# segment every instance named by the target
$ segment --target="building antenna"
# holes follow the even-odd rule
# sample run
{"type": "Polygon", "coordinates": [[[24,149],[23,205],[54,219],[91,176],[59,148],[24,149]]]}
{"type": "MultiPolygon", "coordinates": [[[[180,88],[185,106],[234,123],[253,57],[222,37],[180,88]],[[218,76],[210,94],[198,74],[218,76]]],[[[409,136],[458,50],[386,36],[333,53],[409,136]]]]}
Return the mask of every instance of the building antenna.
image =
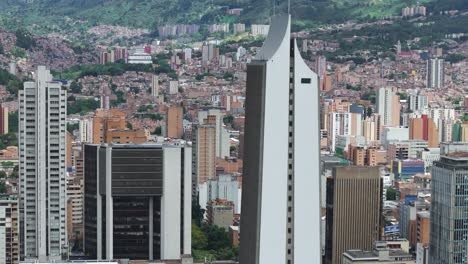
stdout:
{"type": "Polygon", "coordinates": [[[273,16],[277,15],[276,14],[276,0],[273,0],[273,16]]]}
{"type": "Polygon", "coordinates": [[[290,4],[291,6],[290,0],[288,0],[288,14],[290,15],[291,14],[290,11],[290,4]]]}

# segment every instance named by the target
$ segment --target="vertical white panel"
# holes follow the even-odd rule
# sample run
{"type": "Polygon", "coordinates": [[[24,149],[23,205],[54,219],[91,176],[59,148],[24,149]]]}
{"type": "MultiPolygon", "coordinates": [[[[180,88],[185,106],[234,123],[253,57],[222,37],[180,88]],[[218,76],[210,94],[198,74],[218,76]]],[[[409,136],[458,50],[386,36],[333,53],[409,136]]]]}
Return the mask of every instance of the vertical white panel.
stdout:
{"type": "Polygon", "coordinates": [[[180,148],[172,147],[163,147],[163,195],[161,198],[161,259],[165,260],[174,259],[179,259],[181,251],[180,246],[181,208],[180,204],[181,192],[181,152],[180,148]]]}
{"type": "Polygon", "coordinates": [[[259,264],[281,263],[285,261],[286,255],[287,198],[288,152],[289,84],[290,26],[288,14],[272,21],[271,31],[258,57],[267,59],[264,107],[264,121],[263,154],[260,215],[261,219],[259,239],[259,264]]]}
{"type": "Polygon", "coordinates": [[[294,264],[321,263],[320,216],[320,130],[319,126],[320,120],[318,79],[316,74],[310,70],[301,57],[297,45],[295,45],[294,70],[294,141],[294,257],[294,264]]]}
{"type": "Polygon", "coordinates": [[[106,187],[105,185],[106,193],[105,199],[106,205],[106,228],[105,226],[106,232],[106,260],[113,260],[113,208],[112,185],[112,148],[109,146],[107,146],[106,151],[106,172],[105,179],[106,187]]]}
{"type": "Polygon", "coordinates": [[[191,189],[192,183],[192,148],[186,146],[184,154],[185,157],[184,166],[184,212],[182,217],[184,217],[184,226],[183,249],[183,253],[189,255],[191,254],[191,239],[192,209],[191,211],[192,197],[191,189]]]}

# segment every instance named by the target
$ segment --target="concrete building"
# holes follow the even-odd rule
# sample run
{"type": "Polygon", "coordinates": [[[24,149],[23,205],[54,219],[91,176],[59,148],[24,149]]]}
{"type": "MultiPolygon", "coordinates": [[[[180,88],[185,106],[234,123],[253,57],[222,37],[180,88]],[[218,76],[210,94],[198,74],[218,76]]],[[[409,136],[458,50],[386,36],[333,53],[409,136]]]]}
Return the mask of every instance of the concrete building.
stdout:
{"type": "Polygon", "coordinates": [[[154,97],[158,97],[159,95],[159,89],[160,91],[159,84],[159,79],[158,75],[154,75],[152,76],[151,87],[151,95],[154,97]]]}
{"type": "Polygon", "coordinates": [[[426,68],[426,87],[428,88],[432,88],[439,89],[444,88],[445,75],[444,66],[444,60],[442,59],[436,58],[432,58],[428,60],[427,59],[426,68]]]}
{"type": "Polygon", "coordinates": [[[152,64],[152,59],[151,54],[148,53],[145,49],[145,47],[137,47],[133,48],[128,51],[128,55],[126,59],[127,59],[127,63],[132,64],[152,64]]]}
{"type": "Polygon", "coordinates": [[[309,68],[302,59],[295,40],[291,39],[290,16],[284,15],[273,18],[270,33],[256,56],[247,67],[247,83],[243,181],[241,231],[240,264],[266,264],[282,262],[289,263],[321,263],[320,194],[320,143],[320,130],[318,77],[309,68]]]}
{"type": "Polygon", "coordinates": [[[426,115],[421,115],[420,117],[416,117],[410,118],[409,123],[409,138],[412,140],[423,140],[428,141],[428,147],[434,148],[439,146],[439,132],[437,127],[433,120],[426,115]]]}
{"type": "MultiPolygon", "coordinates": [[[[206,195],[207,202],[218,200],[224,200],[233,202],[234,206],[234,214],[240,214],[240,203],[241,201],[240,196],[240,192],[239,183],[237,177],[233,176],[229,174],[219,175],[217,178],[207,181],[206,195]]],[[[207,203],[206,202],[203,206],[200,204],[204,209],[207,203]]],[[[201,192],[199,196],[202,196],[201,192]]]]}
{"type": "Polygon", "coordinates": [[[266,25],[252,24],[251,27],[251,32],[253,36],[265,36],[269,33],[270,25],[266,25]]]}
{"type": "Polygon", "coordinates": [[[381,141],[383,145],[387,146],[390,142],[395,141],[409,140],[409,129],[406,127],[387,127],[383,129],[383,131],[381,141]]]}
{"type": "Polygon", "coordinates": [[[468,206],[468,195],[465,190],[468,183],[468,143],[459,143],[457,144],[442,144],[440,160],[435,162],[432,168],[431,200],[430,225],[429,263],[440,264],[465,263],[468,250],[468,245],[465,238],[468,236],[468,230],[467,219],[464,213],[466,206],[468,206]]]}
{"type": "Polygon", "coordinates": [[[425,166],[425,170],[426,172],[430,172],[433,164],[433,162],[438,161],[440,158],[440,148],[428,148],[418,152],[417,157],[417,159],[421,160],[424,162],[425,166]]]}
{"type": "MultiPolygon", "coordinates": [[[[135,130],[127,128],[126,114],[118,109],[111,109],[107,110],[103,109],[97,109],[92,120],[92,125],[83,123],[83,129],[80,133],[87,133],[90,129],[93,131],[91,139],[93,144],[112,143],[119,143],[123,144],[128,143],[134,143],[138,144],[146,142],[147,139],[144,130],[135,130]]],[[[89,135],[86,136],[90,141],[89,135]]]]}
{"type": "MultiPolygon", "coordinates": [[[[205,124],[203,125],[198,125],[194,126],[192,133],[193,159],[194,169],[193,173],[194,191],[198,186],[198,185],[216,177],[216,126],[211,124],[205,124]]],[[[203,208],[207,205],[205,204],[203,208]]]]}
{"type": "Polygon", "coordinates": [[[5,264],[14,264],[19,263],[20,259],[20,248],[19,225],[19,214],[18,201],[16,196],[7,196],[0,196],[0,263],[5,264]]]}
{"type": "Polygon", "coordinates": [[[207,224],[214,225],[223,228],[227,231],[229,231],[229,227],[233,225],[234,213],[234,204],[232,201],[222,200],[213,200],[208,203],[207,208],[207,224]]]}
{"type": "Polygon", "coordinates": [[[18,134],[19,156],[20,224],[21,258],[45,260],[60,260],[65,252],[68,244],[66,226],[66,151],[67,147],[66,138],[66,116],[67,96],[66,89],[58,82],[53,82],[51,72],[43,66],[39,66],[35,75],[35,81],[25,82],[23,89],[19,89],[19,130],[18,134]]]}
{"type": "Polygon", "coordinates": [[[339,264],[343,263],[342,256],[345,251],[356,248],[366,250],[371,250],[373,246],[373,242],[379,239],[380,223],[381,216],[382,182],[378,167],[366,167],[349,166],[333,168],[333,177],[327,178],[326,204],[326,234],[325,263],[335,264],[339,264]]]}
{"type": "Polygon", "coordinates": [[[0,105],[0,135],[7,134],[9,133],[9,112],[8,107],[7,107],[0,105]]]}
{"type": "Polygon", "coordinates": [[[167,113],[167,120],[166,124],[167,134],[166,134],[168,138],[172,138],[181,139],[183,135],[183,125],[182,127],[183,119],[183,108],[178,106],[173,105],[168,108],[167,113]]]}
{"type": "Polygon", "coordinates": [[[416,111],[420,111],[426,109],[428,106],[428,97],[424,95],[416,94],[410,94],[408,100],[408,109],[414,112],[416,111]]]}
{"type": "Polygon", "coordinates": [[[92,143],[93,141],[93,124],[92,120],[86,118],[84,119],[80,119],[79,124],[79,136],[80,142],[85,143],[92,143]]]}
{"type": "Polygon", "coordinates": [[[336,150],[337,136],[361,136],[361,115],[356,113],[348,113],[329,112],[328,115],[328,147],[331,152],[335,152],[336,150]]]}
{"type": "Polygon", "coordinates": [[[169,93],[170,95],[174,95],[178,93],[179,86],[179,82],[177,81],[170,81],[169,84],[169,93]]]}
{"type": "Polygon", "coordinates": [[[422,151],[428,147],[427,141],[415,140],[405,140],[401,141],[393,141],[388,144],[387,149],[387,156],[388,160],[393,160],[397,159],[402,160],[413,159],[417,159],[418,152],[422,151]]]}
{"type": "Polygon", "coordinates": [[[84,252],[93,259],[102,260],[122,259],[143,260],[180,260],[181,255],[191,255],[191,189],[183,186],[191,186],[191,148],[185,146],[147,145],[85,145],[85,229],[84,252]]]}
{"type": "Polygon", "coordinates": [[[215,125],[216,129],[216,157],[223,158],[230,156],[230,139],[229,134],[223,124],[223,115],[220,109],[210,109],[206,111],[198,111],[198,120],[200,124],[210,124],[215,125]]]}
{"type": "Polygon", "coordinates": [[[83,225],[83,206],[84,194],[83,187],[84,189],[83,182],[83,177],[68,177],[67,180],[67,197],[70,201],[72,206],[72,211],[71,213],[72,219],[71,219],[73,227],[77,227],[83,225]]]}
{"type": "Polygon", "coordinates": [[[382,116],[382,125],[387,126],[400,126],[400,100],[399,96],[394,93],[390,88],[380,88],[377,92],[376,105],[377,113],[382,116]]]}

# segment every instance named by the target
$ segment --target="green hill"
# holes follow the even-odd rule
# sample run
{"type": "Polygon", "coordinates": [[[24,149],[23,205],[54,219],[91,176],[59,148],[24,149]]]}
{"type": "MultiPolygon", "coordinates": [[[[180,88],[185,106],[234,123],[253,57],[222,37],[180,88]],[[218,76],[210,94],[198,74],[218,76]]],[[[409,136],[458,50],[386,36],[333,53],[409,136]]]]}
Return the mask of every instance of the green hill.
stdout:
{"type": "MultiPolygon", "coordinates": [[[[1,0],[0,5],[0,15],[9,18],[16,18],[27,24],[53,23],[62,20],[65,16],[74,19],[87,20],[92,24],[112,24],[148,28],[153,28],[158,25],[174,23],[192,23],[205,24],[219,22],[232,22],[236,21],[250,23],[260,23],[267,22],[274,9],[278,12],[284,12],[287,8],[287,0],[276,0],[275,8],[273,8],[273,0],[1,0]],[[225,9],[238,7],[245,9],[240,17],[226,15],[225,9]]],[[[418,3],[427,4],[430,11],[436,11],[454,9],[468,9],[468,1],[464,0],[291,0],[291,14],[295,20],[313,23],[340,23],[348,20],[375,17],[376,18],[392,15],[398,15],[402,7],[414,5],[418,3]]]]}

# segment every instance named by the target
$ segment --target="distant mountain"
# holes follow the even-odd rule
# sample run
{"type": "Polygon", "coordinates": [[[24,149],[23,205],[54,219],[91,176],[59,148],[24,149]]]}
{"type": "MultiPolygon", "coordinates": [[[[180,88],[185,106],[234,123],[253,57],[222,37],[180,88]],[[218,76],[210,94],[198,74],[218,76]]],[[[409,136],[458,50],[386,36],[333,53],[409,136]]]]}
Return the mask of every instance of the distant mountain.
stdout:
{"type": "MultiPolygon", "coordinates": [[[[287,11],[287,0],[0,0],[0,15],[21,18],[26,24],[47,22],[59,20],[65,16],[70,18],[86,20],[98,24],[115,24],[135,27],[152,28],[158,25],[174,23],[192,23],[205,24],[219,22],[235,22],[260,23],[267,22],[274,11],[278,13],[287,11]],[[239,17],[225,14],[227,8],[244,8],[243,13],[239,17]]],[[[468,9],[468,0],[291,0],[291,14],[295,20],[313,23],[339,23],[349,20],[370,17],[380,17],[399,14],[402,7],[419,4],[427,4],[431,10],[468,9]]]]}

